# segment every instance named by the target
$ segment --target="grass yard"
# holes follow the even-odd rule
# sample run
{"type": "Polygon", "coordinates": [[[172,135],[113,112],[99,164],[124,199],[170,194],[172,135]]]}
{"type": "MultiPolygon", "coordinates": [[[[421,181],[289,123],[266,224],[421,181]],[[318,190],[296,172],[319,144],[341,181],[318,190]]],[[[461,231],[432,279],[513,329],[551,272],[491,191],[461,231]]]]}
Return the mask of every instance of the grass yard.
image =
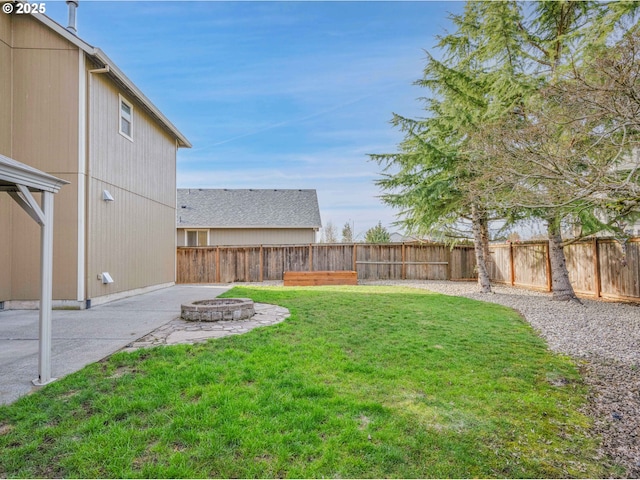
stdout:
{"type": "Polygon", "coordinates": [[[0,477],[299,477],[527,477],[602,477],[622,475],[622,470],[606,465],[596,452],[596,442],[585,435],[591,421],[577,411],[585,403],[586,390],[572,361],[548,352],[544,343],[517,314],[501,306],[409,289],[364,286],[300,288],[234,288],[225,295],[285,306],[293,315],[282,324],[194,346],[184,345],[121,353],[61,380],[9,406],[0,407],[0,477]]]}

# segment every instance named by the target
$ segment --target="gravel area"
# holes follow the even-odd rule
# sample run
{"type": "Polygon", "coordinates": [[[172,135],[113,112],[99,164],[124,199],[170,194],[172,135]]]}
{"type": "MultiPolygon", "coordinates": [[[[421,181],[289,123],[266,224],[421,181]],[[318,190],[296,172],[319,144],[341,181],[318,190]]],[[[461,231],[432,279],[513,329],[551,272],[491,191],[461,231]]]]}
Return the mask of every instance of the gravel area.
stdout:
{"type": "Polygon", "coordinates": [[[630,478],[640,478],[640,305],[582,299],[582,305],[576,302],[559,302],[551,300],[551,294],[498,285],[493,287],[494,293],[480,294],[476,282],[418,281],[376,281],[365,283],[379,285],[399,285],[430,290],[448,295],[461,296],[500,304],[517,310],[547,342],[551,350],[571,356],[576,360],[586,382],[591,388],[590,402],[586,413],[594,418],[594,433],[602,438],[602,453],[626,468],[625,477],[630,478]]]}

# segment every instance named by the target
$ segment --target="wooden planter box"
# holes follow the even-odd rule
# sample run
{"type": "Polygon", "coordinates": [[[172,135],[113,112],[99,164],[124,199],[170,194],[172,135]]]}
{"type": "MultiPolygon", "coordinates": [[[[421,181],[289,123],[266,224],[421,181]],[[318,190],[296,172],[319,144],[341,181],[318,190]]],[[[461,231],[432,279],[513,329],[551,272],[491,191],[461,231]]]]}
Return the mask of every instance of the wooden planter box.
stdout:
{"type": "Polygon", "coordinates": [[[357,271],[288,271],[284,273],[284,286],[307,286],[330,285],[357,285],[357,271]]]}

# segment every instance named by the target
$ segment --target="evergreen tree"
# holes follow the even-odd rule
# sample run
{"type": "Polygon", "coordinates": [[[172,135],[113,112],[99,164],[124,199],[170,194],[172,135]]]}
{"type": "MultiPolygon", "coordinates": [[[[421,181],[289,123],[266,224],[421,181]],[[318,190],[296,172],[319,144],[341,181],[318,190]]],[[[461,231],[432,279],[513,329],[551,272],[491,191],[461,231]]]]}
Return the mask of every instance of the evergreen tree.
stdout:
{"type": "Polygon", "coordinates": [[[377,225],[373,227],[366,231],[365,236],[365,242],[374,244],[389,243],[391,240],[390,235],[386,228],[379,221],[377,225]]]}
{"type": "Polygon", "coordinates": [[[353,234],[351,226],[348,222],[346,222],[342,230],[342,243],[353,243],[353,234]]]}
{"type": "MultiPolygon", "coordinates": [[[[410,231],[426,231],[453,227],[462,217],[471,219],[481,292],[490,291],[486,266],[489,218],[500,217],[513,221],[524,217],[541,218],[547,222],[552,261],[554,298],[575,298],[565,264],[560,226],[564,220],[585,208],[585,203],[573,202],[554,204],[553,208],[530,208],[510,200],[517,198],[515,184],[503,180],[494,148],[488,148],[485,132],[494,130],[495,125],[508,125],[517,134],[538,91],[554,84],[571,62],[588,53],[589,46],[603,44],[625,20],[632,16],[637,7],[595,2],[541,2],[530,4],[511,2],[468,2],[462,15],[452,17],[457,31],[441,38],[438,47],[442,53],[442,61],[429,56],[424,78],[418,84],[429,89],[432,95],[425,100],[426,119],[415,120],[395,115],[391,123],[406,134],[398,153],[371,156],[384,167],[383,178],[377,182],[385,191],[383,201],[401,209],[401,222],[410,231]]],[[[535,155],[512,158],[512,167],[526,172],[535,162],[535,155]]],[[[538,178],[534,183],[520,182],[536,192],[552,192],[538,178]]]]}

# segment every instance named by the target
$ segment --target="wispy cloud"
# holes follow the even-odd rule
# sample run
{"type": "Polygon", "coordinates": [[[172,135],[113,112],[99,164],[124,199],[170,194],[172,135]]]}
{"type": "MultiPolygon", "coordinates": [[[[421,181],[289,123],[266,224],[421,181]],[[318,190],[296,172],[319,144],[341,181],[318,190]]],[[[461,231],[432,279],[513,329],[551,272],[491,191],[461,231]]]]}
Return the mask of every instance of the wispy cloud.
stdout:
{"type": "MultiPolygon", "coordinates": [[[[381,203],[375,183],[380,167],[368,159],[367,153],[393,152],[403,137],[388,124],[393,112],[417,116],[422,108],[416,98],[423,94],[412,83],[421,76],[425,58],[423,49],[429,49],[448,24],[447,12],[464,8],[462,2],[201,2],[185,1],[109,2],[88,0],[81,2],[78,15],[80,37],[104,50],[193,143],[193,149],[178,151],[178,187],[237,188],[316,188],[324,222],[331,221],[337,226],[356,221],[356,231],[368,229],[380,220],[386,225],[395,221],[395,212],[381,203]]],[[[49,1],[46,8],[59,23],[66,22],[66,5],[61,1],[49,1]]]]}

